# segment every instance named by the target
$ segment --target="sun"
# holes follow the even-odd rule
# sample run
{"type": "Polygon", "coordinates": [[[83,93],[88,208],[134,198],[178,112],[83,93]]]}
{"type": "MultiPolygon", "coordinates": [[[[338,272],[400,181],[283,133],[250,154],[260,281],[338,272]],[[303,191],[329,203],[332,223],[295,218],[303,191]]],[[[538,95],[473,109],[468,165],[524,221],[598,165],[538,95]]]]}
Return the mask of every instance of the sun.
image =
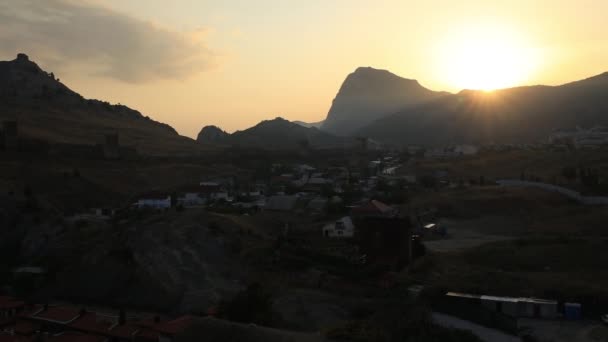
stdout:
{"type": "Polygon", "coordinates": [[[537,63],[537,58],[535,54],[516,34],[507,30],[488,27],[479,27],[475,29],[452,33],[441,43],[437,53],[440,75],[450,86],[461,89],[484,90],[488,91],[520,85],[529,79],[537,63]]]}

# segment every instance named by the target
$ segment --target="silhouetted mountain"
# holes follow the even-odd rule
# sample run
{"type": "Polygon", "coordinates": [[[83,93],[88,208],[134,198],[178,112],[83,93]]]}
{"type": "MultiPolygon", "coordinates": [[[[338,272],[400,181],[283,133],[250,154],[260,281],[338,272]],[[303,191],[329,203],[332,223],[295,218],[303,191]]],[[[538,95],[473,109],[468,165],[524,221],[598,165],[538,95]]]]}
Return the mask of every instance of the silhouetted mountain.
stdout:
{"type": "Polygon", "coordinates": [[[410,105],[423,103],[446,94],[439,92],[435,92],[421,86],[417,81],[403,78],[384,70],[360,67],[346,78],[332,104],[327,117],[322,126],[323,130],[342,136],[350,135],[366,125],[378,119],[401,110],[410,105]]]}
{"type": "Polygon", "coordinates": [[[118,133],[120,145],[135,147],[141,154],[189,153],[201,149],[192,139],[180,136],[170,125],[157,122],[123,105],[112,105],[106,102],[86,99],[63,84],[51,73],[46,72],[24,54],[19,54],[14,61],[0,61],[0,120],[14,120],[18,122],[20,134],[32,138],[36,138],[52,142],[94,145],[103,141],[104,134],[118,133]]]}
{"type": "Polygon", "coordinates": [[[230,134],[224,131],[218,127],[213,125],[209,125],[202,128],[197,137],[197,142],[202,143],[221,143],[226,141],[230,135],[230,134]]]}
{"type": "Polygon", "coordinates": [[[557,128],[589,127],[608,124],[608,72],[591,78],[558,86],[541,86],[519,87],[489,92],[465,90],[457,94],[443,97],[423,105],[411,106],[404,110],[376,121],[361,129],[358,134],[393,144],[415,144],[438,145],[453,143],[516,143],[533,142],[547,138],[557,128]]]}
{"type": "Polygon", "coordinates": [[[235,132],[227,136],[221,143],[229,145],[250,148],[275,149],[293,149],[305,147],[320,148],[337,148],[347,146],[352,139],[346,138],[338,137],[322,131],[316,128],[307,128],[279,117],[272,120],[265,120],[254,126],[245,130],[235,132]]]}
{"type": "Polygon", "coordinates": [[[302,121],[295,120],[297,121],[291,121],[294,123],[304,127],[311,128],[309,127],[321,128],[324,122],[324,120],[316,122],[311,123],[307,123],[302,121]]]}

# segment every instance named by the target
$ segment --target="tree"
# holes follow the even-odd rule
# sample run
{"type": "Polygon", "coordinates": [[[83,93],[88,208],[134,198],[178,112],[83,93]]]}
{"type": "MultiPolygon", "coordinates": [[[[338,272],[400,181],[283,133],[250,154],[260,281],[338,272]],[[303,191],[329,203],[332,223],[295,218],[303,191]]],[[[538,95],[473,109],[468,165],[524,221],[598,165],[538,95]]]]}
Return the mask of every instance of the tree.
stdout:
{"type": "Polygon", "coordinates": [[[264,325],[271,325],[273,319],[271,293],[265,289],[258,283],[253,283],[248,286],[246,290],[240,292],[233,298],[229,301],[223,301],[219,303],[218,314],[219,317],[233,321],[245,323],[254,323],[264,325]]]}

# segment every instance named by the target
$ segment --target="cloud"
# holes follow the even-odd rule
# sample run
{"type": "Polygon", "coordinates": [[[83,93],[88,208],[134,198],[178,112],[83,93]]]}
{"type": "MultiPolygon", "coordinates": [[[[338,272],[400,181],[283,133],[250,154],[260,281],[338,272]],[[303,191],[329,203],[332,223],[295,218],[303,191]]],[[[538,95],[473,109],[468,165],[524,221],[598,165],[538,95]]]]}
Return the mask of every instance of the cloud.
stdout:
{"type": "Polygon", "coordinates": [[[215,54],[204,43],[204,31],[198,30],[192,33],[175,32],[143,20],[83,1],[69,0],[0,0],[0,52],[6,54],[27,53],[33,60],[41,62],[52,71],[80,70],[92,75],[98,75],[134,83],[160,79],[182,79],[207,69],[215,63],[215,54]]]}

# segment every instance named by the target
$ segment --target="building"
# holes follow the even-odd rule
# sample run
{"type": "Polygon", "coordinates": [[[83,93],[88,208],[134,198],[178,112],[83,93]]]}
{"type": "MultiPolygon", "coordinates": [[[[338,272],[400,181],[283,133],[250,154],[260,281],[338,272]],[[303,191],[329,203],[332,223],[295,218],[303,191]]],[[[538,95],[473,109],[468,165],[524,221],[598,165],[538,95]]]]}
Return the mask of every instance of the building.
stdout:
{"type": "Polygon", "coordinates": [[[0,296],[0,323],[12,319],[24,310],[25,304],[24,302],[8,296],[0,296]]]}
{"type": "Polygon", "coordinates": [[[351,218],[347,216],[340,219],[332,223],[328,224],[323,227],[323,237],[340,238],[350,238],[354,237],[355,233],[355,227],[353,223],[351,218]]]}
{"type": "Polygon", "coordinates": [[[557,301],[551,300],[532,298],[509,297],[482,295],[476,295],[454,292],[449,292],[445,295],[454,303],[473,304],[477,304],[490,311],[500,313],[512,317],[545,318],[557,318],[559,314],[557,301]]]}
{"type": "Polygon", "coordinates": [[[136,201],[136,206],[141,209],[145,208],[162,209],[167,209],[171,207],[171,195],[166,193],[158,192],[153,192],[141,196],[137,202],[136,201]]]}

